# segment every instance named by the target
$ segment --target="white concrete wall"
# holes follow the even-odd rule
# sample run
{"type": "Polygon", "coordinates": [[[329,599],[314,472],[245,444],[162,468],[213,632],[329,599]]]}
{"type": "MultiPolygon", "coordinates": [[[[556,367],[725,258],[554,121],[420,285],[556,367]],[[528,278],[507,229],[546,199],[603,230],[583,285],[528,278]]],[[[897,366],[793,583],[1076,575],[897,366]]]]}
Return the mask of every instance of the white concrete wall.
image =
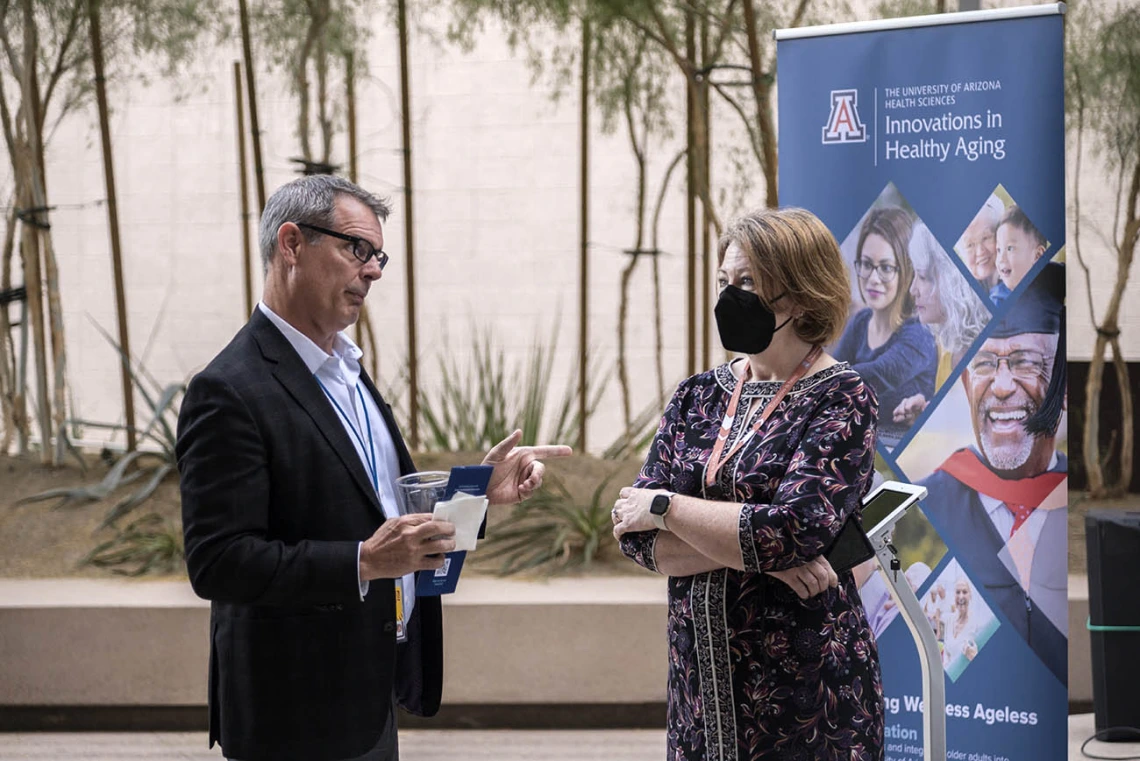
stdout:
{"type": "MultiPolygon", "coordinates": [[[[421,379],[428,388],[440,382],[436,356],[447,334],[454,352],[465,348],[471,324],[491,326],[510,361],[522,362],[533,335],[548,337],[557,316],[559,349],[551,395],[558,399],[571,378],[577,343],[578,212],[578,113],[573,87],[555,104],[549,80],[534,81],[523,55],[510,50],[501,31],[489,26],[470,53],[440,42],[448,21],[443,17],[424,20],[432,35],[416,32],[411,38],[416,247],[421,379]]],[[[240,50],[235,43],[200,61],[181,99],[166,82],[112,92],[112,123],[132,344],[154,376],[165,382],[181,379],[203,366],[243,323],[232,65],[240,50]]],[[[93,320],[114,333],[115,315],[105,208],[69,208],[104,198],[97,123],[93,110],[64,121],[49,145],[48,180],[52,203],[63,206],[52,218],[62,281],[71,380],[77,417],[110,422],[121,418],[117,357],[91,324],[93,320]]],[[[361,184],[392,197],[396,210],[384,233],[393,261],[369,302],[380,339],[381,374],[390,380],[406,356],[405,257],[396,32],[385,17],[375,18],[369,77],[357,87],[361,184]]],[[[605,370],[615,364],[619,273],[634,238],[635,165],[624,134],[600,135],[596,115],[591,143],[590,341],[605,370]]],[[[667,390],[685,374],[685,292],[683,172],[677,171],[660,229],[667,390]]],[[[281,78],[262,73],[258,85],[268,192],[295,175],[288,158],[297,154],[292,101],[281,78]]],[[[643,261],[634,281],[628,328],[634,410],[651,403],[655,395],[649,261],[643,261]]],[[[763,202],[761,179],[741,192],[728,172],[726,147],[740,137],[735,115],[716,114],[717,166],[713,169],[723,216],[763,202]]],[[[1075,267],[1071,267],[1071,356],[1086,358],[1092,344],[1086,304],[1075,267]]],[[[615,379],[590,427],[590,448],[598,452],[623,429],[615,379]]],[[[1082,181],[1085,211],[1102,224],[1110,208],[1105,175],[1088,161],[1082,181]]],[[[1088,233],[1081,242],[1092,267],[1098,306],[1112,279],[1102,242],[1088,233]]],[[[651,159],[651,194],[684,134],[680,121],[671,140],[655,145],[651,159]]],[[[1127,329],[1140,315],[1126,307],[1125,339],[1130,358],[1140,357],[1140,331],[1127,329]]],[[[723,359],[713,328],[712,362],[723,359]]],[[[342,142],[333,160],[345,161],[342,142]]]]}
{"type": "MultiPolygon", "coordinates": [[[[534,82],[522,54],[511,53],[502,34],[490,29],[469,54],[416,33],[411,39],[416,261],[421,379],[429,387],[438,382],[437,354],[446,332],[455,351],[466,349],[471,324],[491,326],[510,363],[523,361],[534,335],[547,339],[557,319],[558,355],[551,394],[556,402],[570,377],[577,345],[578,261],[578,114],[573,89],[556,105],[549,81],[534,82]]],[[[243,324],[239,203],[231,63],[241,51],[235,44],[197,64],[193,90],[179,100],[168,83],[113,92],[112,130],[132,347],[156,378],[169,383],[200,369],[243,324]]],[[[105,207],[72,208],[105,198],[97,121],[93,109],[64,121],[48,147],[48,182],[52,203],[62,206],[51,218],[61,274],[69,362],[77,416],[94,420],[121,420],[117,357],[91,324],[93,320],[115,334],[115,312],[105,207]]],[[[392,198],[395,213],[385,228],[385,246],[393,260],[368,302],[379,337],[381,370],[389,381],[406,356],[405,256],[396,35],[383,18],[375,19],[370,76],[357,87],[360,184],[392,198]]],[[[591,208],[590,339],[606,370],[615,360],[619,270],[627,260],[619,250],[633,246],[634,162],[623,135],[602,136],[596,122],[592,142],[591,208]]],[[[663,257],[665,358],[668,391],[684,374],[684,258],[683,186],[676,182],[661,226],[663,257]]],[[[258,83],[267,193],[296,175],[288,159],[299,154],[292,120],[295,107],[282,78],[262,72],[258,83]]],[[[649,262],[644,260],[634,281],[629,334],[635,405],[644,407],[654,396],[649,262]]],[[[601,449],[622,430],[614,382],[591,428],[591,448],[601,449]]],[[[651,156],[656,189],[677,139],[651,156]]],[[[426,19],[435,36],[442,37],[447,19],[426,19]]],[[[333,161],[346,161],[342,137],[333,161]]]]}
{"type": "MultiPolygon", "coordinates": [[[[1079,181],[1080,223],[1078,240],[1075,209],[1076,171],[1076,141],[1070,140],[1067,155],[1067,203],[1068,212],[1066,260],[1068,281],[1068,353],[1070,360],[1091,360],[1096,339],[1095,326],[1103,321],[1118,275],[1118,261],[1112,241],[1119,239],[1124,222],[1113,219],[1123,220],[1123,211],[1117,218],[1117,208],[1121,201],[1118,175],[1108,171],[1088,146],[1086,138],[1079,181]],[[1078,258],[1077,240],[1086,269],[1078,258]],[[1094,315],[1090,317],[1090,293],[1094,315]]],[[[1134,265],[1121,306],[1119,323],[1123,353],[1128,361],[1140,361],[1140,310],[1134,305],[1140,293],[1140,276],[1134,265]]],[[[1111,357],[1111,348],[1105,355],[1111,357]]]]}

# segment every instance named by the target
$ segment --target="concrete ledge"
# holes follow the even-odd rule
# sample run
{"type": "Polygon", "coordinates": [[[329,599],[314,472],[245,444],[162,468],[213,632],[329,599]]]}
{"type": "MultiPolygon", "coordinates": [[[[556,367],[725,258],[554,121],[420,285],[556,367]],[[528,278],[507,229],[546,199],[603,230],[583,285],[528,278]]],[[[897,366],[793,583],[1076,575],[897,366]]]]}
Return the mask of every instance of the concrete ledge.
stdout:
{"type": "Polygon", "coordinates": [[[1091,642],[1087,624],[1089,617],[1089,594],[1088,579],[1086,575],[1070,575],[1068,585],[1069,612],[1068,627],[1068,641],[1069,663],[1068,671],[1070,708],[1086,712],[1091,711],[1093,698],[1091,654],[1091,642]]]}
{"type": "MultiPolygon", "coordinates": [[[[474,577],[462,581],[457,594],[445,597],[445,704],[664,704],[666,684],[665,579],[648,577],[616,577],[525,582],[474,577]],[[614,648],[614,631],[637,647],[614,648]]],[[[187,583],[67,579],[63,580],[0,580],[0,706],[131,706],[182,707],[202,705],[206,698],[209,604],[195,596],[187,583]]]]}
{"type": "MultiPolygon", "coordinates": [[[[543,728],[660,726],[665,698],[667,657],[665,636],[666,590],[664,578],[632,577],[558,579],[539,582],[472,577],[462,581],[457,594],[445,598],[445,706],[436,726],[543,728]]],[[[69,727],[126,728],[197,728],[206,692],[209,605],[195,596],[186,582],[67,579],[59,580],[0,580],[0,729],[69,727]]],[[[1070,705],[1087,709],[1092,699],[1086,577],[1072,576],[1069,588],[1070,705]]]]}
{"type": "Polygon", "coordinates": [[[209,604],[195,597],[187,582],[137,582],[110,580],[68,579],[60,580],[0,580],[0,705],[131,705],[182,706],[202,704],[205,698],[208,656],[209,604]]]}
{"type": "Polygon", "coordinates": [[[667,677],[666,608],[667,594],[665,579],[645,577],[556,579],[545,583],[479,578],[462,581],[456,594],[444,598],[445,644],[444,703],[664,703],[667,677]]]}

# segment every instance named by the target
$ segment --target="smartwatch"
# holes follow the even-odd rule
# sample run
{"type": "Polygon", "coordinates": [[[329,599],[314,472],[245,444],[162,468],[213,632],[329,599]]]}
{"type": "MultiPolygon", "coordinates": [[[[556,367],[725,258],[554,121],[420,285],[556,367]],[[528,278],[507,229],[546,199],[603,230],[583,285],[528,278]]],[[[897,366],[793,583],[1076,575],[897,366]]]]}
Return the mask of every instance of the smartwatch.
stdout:
{"type": "Polygon", "coordinates": [[[665,520],[665,518],[671,506],[672,499],[674,495],[673,493],[662,493],[654,496],[651,502],[650,509],[650,517],[657,529],[664,531],[668,531],[665,520]]]}

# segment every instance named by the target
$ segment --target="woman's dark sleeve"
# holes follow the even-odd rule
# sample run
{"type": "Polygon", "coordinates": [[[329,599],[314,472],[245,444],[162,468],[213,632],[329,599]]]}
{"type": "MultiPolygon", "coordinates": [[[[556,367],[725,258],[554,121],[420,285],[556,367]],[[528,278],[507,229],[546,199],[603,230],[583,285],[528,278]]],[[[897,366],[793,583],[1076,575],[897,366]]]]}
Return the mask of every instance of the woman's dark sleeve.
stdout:
{"type": "Polygon", "coordinates": [[[739,537],[745,570],[755,572],[784,570],[804,564],[821,555],[830,544],[850,514],[856,510],[873,477],[878,408],[875,394],[865,382],[852,375],[827,393],[815,410],[770,504],[744,503],[740,512],[739,537]]]}
{"type": "MultiPolygon", "coordinates": [[[[666,408],[644,464],[633,484],[634,488],[655,489],[671,489],[671,469],[675,453],[675,445],[678,435],[683,433],[683,410],[689,389],[689,380],[680,384],[666,408]]],[[[651,571],[658,573],[654,557],[654,550],[659,530],[653,529],[648,531],[627,533],[620,540],[621,550],[625,556],[651,571]]]]}

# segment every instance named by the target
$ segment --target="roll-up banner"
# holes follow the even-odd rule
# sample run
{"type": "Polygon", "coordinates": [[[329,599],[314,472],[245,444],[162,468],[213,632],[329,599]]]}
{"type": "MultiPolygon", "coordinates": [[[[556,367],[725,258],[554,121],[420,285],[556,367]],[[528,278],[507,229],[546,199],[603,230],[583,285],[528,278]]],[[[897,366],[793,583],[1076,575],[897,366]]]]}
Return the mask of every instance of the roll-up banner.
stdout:
{"type": "MultiPolygon", "coordinates": [[[[1065,758],[1067,745],[1067,509],[1064,204],[1063,4],[780,31],[777,35],[781,205],[805,207],[821,217],[839,241],[850,275],[852,308],[845,331],[830,352],[853,366],[875,390],[879,401],[878,469],[884,477],[924,484],[930,495],[894,534],[903,570],[940,642],[946,682],[948,759],[966,761],[1045,761],[1065,758]]],[[[865,610],[877,637],[886,697],[886,759],[908,761],[922,759],[921,676],[915,645],[876,573],[858,573],[865,610]]]]}

